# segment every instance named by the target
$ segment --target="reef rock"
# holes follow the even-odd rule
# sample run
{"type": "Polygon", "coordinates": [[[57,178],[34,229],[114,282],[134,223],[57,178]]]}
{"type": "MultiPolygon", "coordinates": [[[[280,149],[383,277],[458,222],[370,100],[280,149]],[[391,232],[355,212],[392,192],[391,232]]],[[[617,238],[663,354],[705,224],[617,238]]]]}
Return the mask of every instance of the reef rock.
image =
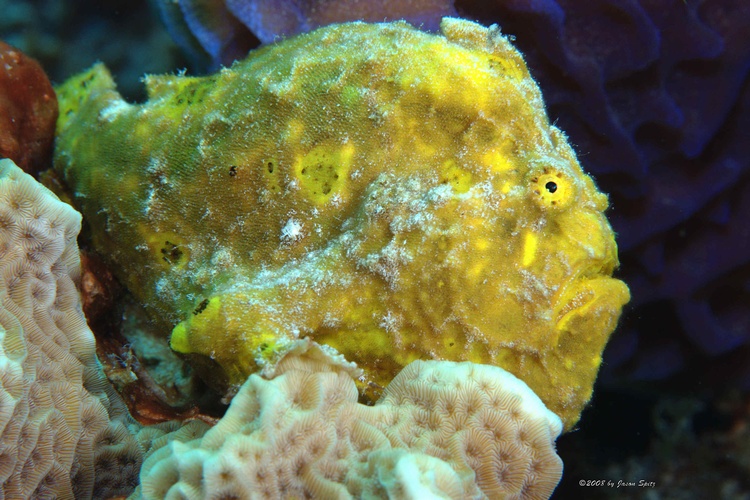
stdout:
{"type": "Polygon", "coordinates": [[[0,41],[0,158],[10,158],[26,172],[35,172],[48,168],[52,158],[52,149],[58,109],[56,97],[51,84],[44,71],[38,63],[10,45],[0,41]]]}
{"type": "Polygon", "coordinates": [[[441,36],[423,33],[404,23],[335,25],[255,51],[245,60],[210,77],[147,76],[148,102],[134,105],[123,102],[104,66],[98,65],[58,88],[61,105],[55,167],[75,193],[75,200],[89,222],[96,248],[111,260],[120,280],[150,309],[155,323],[171,333],[172,348],[222,370],[212,370],[214,381],[236,388],[258,369],[271,367],[293,341],[304,336],[334,348],[364,369],[363,388],[375,392],[414,359],[441,359],[500,365],[526,382],[570,429],[591,394],[603,348],[629,295],[626,285],[610,276],[618,263],[614,235],[603,213],[608,200],[581,169],[563,134],[548,122],[540,93],[521,56],[495,26],[489,29],[464,20],[444,19],[441,36]]]}

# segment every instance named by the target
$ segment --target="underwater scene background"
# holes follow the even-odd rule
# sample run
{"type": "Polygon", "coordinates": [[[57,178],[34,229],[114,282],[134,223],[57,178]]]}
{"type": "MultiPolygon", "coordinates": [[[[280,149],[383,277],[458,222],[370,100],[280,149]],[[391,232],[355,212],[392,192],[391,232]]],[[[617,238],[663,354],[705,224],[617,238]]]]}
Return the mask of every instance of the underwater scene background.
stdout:
{"type": "MultiPolygon", "coordinates": [[[[551,498],[750,498],[750,143],[750,2],[743,0],[537,0],[369,2],[356,1],[300,2],[218,1],[0,1],[0,39],[36,60],[59,92],[63,81],[101,61],[110,69],[119,92],[131,104],[147,99],[142,79],[145,74],[209,75],[242,58],[251,49],[337,21],[403,19],[436,33],[442,16],[457,16],[487,26],[497,24],[524,57],[529,73],[540,87],[549,121],[564,132],[583,169],[610,198],[606,215],[615,234],[620,263],[613,275],[628,284],[631,298],[603,352],[592,398],[578,420],[562,418],[566,430],[555,443],[565,468],[551,498]]],[[[120,395],[83,385],[98,399],[122,397],[127,410],[111,403],[109,419],[122,418],[121,430],[178,419],[192,422],[184,438],[199,436],[226,413],[226,386],[201,379],[201,361],[176,357],[146,309],[128,293],[112,264],[96,252],[97,230],[88,228],[85,210],[80,238],[82,275],[72,279],[82,291],[83,310],[97,341],[96,351],[108,379],[120,395]]],[[[42,106],[52,106],[42,75],[29,76],[20,93],[17,74],[0,73],[0,156],[8,156],[68,203],[77,198],[64,175],[51,171],[55,117],[42,106]],[[31,130],[14,128],[18,120],[33,123],[31,130]]],[[[129,496],[128,483],[105,489],[105,480],[96,477],[80,496],[115,498],[129,496]]],[[[181,266],[180,245],[161,242],[160,257],[181,266]]],[[[302,227],[291,217],[281,233],[292,243],[302,227]]],[[[195,316],[212,311],[213,302],[196,300],[195,316]]],[[[129,477],[137,479],[140,459],[126,462],[129,477]]],[[[6,389],[8,402],[29,396],[6,389]]],[[[6,485],[20,480],[0,467],[6,485]]],[[[87,462],[91,467],[108,461],[98,454],[87,462]]],[[[405,497],[420,498],[418,492],[399,492],[405,497]]],[[[64,104],[79,99],[59,95],[64,104]]],[[[13,359],[7,346],[0,354],[13,359]]],[[[502,499],[502,491],[487,496],[502,499]]]]}

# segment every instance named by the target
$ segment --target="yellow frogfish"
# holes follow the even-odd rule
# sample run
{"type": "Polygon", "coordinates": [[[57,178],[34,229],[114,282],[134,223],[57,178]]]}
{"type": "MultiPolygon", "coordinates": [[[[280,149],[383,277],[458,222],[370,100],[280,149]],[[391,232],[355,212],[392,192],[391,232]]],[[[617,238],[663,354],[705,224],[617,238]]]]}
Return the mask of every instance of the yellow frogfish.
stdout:
{"type": "Polygon", "coordinates": [[[416,359],[441,359],[499,365],[525,381],[570,430],[591,395],[603,349],[630,294],[625,284],[611,276],[619,261],[613,232],[604,214],[609,201],[582,170],[564,134],[548,122],[541,94],[519,53],[496,26],[487,28],[465,20],[444,18],[440,34],[423,33],[404,22],[336,24],[253,51],[246,59],[207,77],[146,76],[147,102],[134,105],[123,101],[106,69],[100,64],[60,85],[55,168],[70,188],[91,229],[92,242],[134,296],[147,306],[156,325],[170,335],[171,348],[199,360],[225,389],[239,386],[248,375],[274,362],[289,343],[304,337],[332,348],[365,371],[360,383],[364,393],[386,385],[403,366],[416,359]]]}

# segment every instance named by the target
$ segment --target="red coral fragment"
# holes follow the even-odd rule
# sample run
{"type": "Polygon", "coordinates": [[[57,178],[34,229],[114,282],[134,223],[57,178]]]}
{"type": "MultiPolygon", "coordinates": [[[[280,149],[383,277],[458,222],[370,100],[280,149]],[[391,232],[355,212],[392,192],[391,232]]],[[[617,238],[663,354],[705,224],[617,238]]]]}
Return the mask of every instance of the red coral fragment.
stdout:
{"type": "Polygon", "coordinates": [[[50,167],[55,127],[58,114],[57,100],[50,82],[40,65],[17,49],[0,40],[0,157],[6,157],[11,159],[26,172],[34,174],[50,167]]]}
{"type": "Polygon", "coordinates": [[[111,330],[120,321],[112,321],[112,315],[116,300],[122,292],[121,287],[100,257],[83,249],[80,254],[82,271],[81,282],[81,298],[84,314],[92,330],[111,330]]]}

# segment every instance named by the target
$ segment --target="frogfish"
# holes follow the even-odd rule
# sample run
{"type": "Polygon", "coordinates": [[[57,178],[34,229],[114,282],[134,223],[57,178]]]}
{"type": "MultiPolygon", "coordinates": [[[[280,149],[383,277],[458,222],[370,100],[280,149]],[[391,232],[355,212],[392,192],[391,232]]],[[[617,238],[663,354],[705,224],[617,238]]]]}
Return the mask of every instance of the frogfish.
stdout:
{"type": "Polygon", "coordinates": [[[417,359],[440,359],[498,365],[525,381],[570,430],[590,397],[605,345],[630,294],[626,285],[612,276],[619,263],[614,235],[605,215],[609,201],[581,167],[563,132],[549,122],[539,89],[520,54],[496,25],[488,28],[462,19],[444,18],[439,35],[425,33],[403,22],[373,24],[358,22],[332,25],[255,50],[244,59],[209,76],[146,76],[147,102],[125,103],[106,68],[100,64],[60,85],[55,166],[90,228],[91,242],[135,298],[142,302],[175,351],[191,356],[211,381],[231,394],[251,374],[272,365],[296,340],[308,338],[359,366],[363,398],[378,392],[408,363],[417,359]]]}

